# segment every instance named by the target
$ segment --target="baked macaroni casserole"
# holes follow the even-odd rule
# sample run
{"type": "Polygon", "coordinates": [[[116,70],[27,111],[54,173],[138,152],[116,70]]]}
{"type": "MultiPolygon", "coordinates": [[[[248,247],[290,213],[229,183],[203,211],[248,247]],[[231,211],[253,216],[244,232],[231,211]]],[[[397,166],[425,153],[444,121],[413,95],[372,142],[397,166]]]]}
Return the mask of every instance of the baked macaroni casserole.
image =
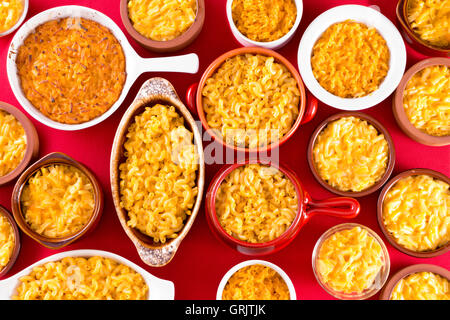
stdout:
{"type": "Polygon", "coordinates": [[[0,273],[9,262],[13,253],[15,245],[15,235],[14,230],[7,218],[0,213],[0,273]]]}
{"type": "Polygon", "coordinates": [[[0,177],[6,175],[16,169],[22,161],[25,155],[27,144],[26,134],[24,129],[20,122],[12,115],[0,109],[0,177]]]}
{"type": "Polygon", "coordinates": [[[0,3],[0,33],[3,33],[9,30],[17,24],[23,13],[24,9],[24,0],[2,0],[0,3]]]}
{"type": "Polygon", "coordinates": [[[416,272],[400,280],[391,294],[390,300],[450,300],[450,291],[449,280],[437,274],[430,272],[416,272]]]}

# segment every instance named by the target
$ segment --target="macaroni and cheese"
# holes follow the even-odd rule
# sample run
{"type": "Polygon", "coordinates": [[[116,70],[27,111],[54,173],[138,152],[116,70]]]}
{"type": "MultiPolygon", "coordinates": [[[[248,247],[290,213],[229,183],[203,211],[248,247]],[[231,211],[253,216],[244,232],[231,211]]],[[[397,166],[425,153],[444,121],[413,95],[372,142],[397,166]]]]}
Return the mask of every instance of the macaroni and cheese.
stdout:
{"type": "Polygon", "coordinates": [[[24,4],[23,0],[0,0],[0,34],[7,31],[14,27],[21,17],[23,13],[24,8],[24,4]]]}
{"type": "Polygon", "coordinates": [[[408,2],[407,17],[411,27],[418,37],[432,45],[443,48],[450,48],[450,0],[411,0],[408,2]]]}
{"type": "Polygon", "coordinates": [[[108,258],[95,256],[90,258],[78,257],[70,257],[54,262],[49,262],[34,268],[29,274],[20,278],[20,283],[17,288],[17,295],[12,298],[16,300],[145,300],[148,296],[148,287],[145,281],[141,275],[131,268],[125,265],[108,258]]]}
{"type": "Polygon", "coordinates": [[[450,291],[449,280],[437,274],[430,272],[416,272],[400,280],[391,294],[390,300],[450,300],[450,291]]]}
{"type": "Polygon", "coordinates": [[[290,300],[290,293],[286,283],[280,275],[276,271],[269,267],[257,264],[244,267],[233,274],[228,281],[224,288],[222,295],[222,300],[290,300]]]}
{"type": "Polygon", "coordinates": [[[273,57],[256,54],[240,54],[227,59],[206,81],[202,91],[203,107],[208,125],[220,135],[228,144],[251,148],[255,148],[265,146],[279,140],[291,129],[299,114],[300,92],[297,82],[286,66],[276,61],[273,57]]]}
{"type": "Polygon", "coordinates": [[[28,35],[18,50],[16,62],[23,92],[32,105],[45,116],[57,122],[67,124],[77,124],[87,122],[104,114],[119,98],[125,83],[126,74],[124,53],[120,44],[110,30],[97,22],[81,18],[66,18],[49,21],[37,27],[35,31],[28,35]]]}
{"type": "Polygon", "coordinates": [[[14,230],[7,218],[0,213],[0,273],[9,262],[13,253],[15,245],[15,237],[14,230]]]}
{"type": "Polygon", "coordinates": [[[4,176],[14,170],[20,163],[23,159],[25,155],[27,144],[26,134],[24,129],[20,122],[12,115],[0,109],[0,177],[4,176]]]}
{"type": "Polygon", "coordinates": [[[245,36],[251,40],[261,42],[268,42],[276,40],[282,37],[290,31],[294,24],[297,16],[297,9],[294,0],[233,0],[231,6],[233,21],[239,31],[245,36]]]}
{"type": "Polygon", "coordinates": [[[235,169],[224,179],[219,188],[216,196],[215,207],[218,220],[226,232],[236,239],[252,243],[264,243],[278,238],[289,228],[297,214],[298,206],[298,198],[294,184],[278,169],[260,164],[249,164],[235,169]]]}
{"type": "Polygon", "coordinates": [[[439,180],[427,175],[417,175],[400,179],[386,194],[383,204],[383,221],[387,231],[391,233],[397,243],[406,248],[415,251],[425,251],[434,250],[450,242],[450,186],[446,182],[439,180]]]}
{"type": "Polygon", "coordinates": [[[375,238],[366,230],[360,227],[353,227],[352,229],[348,229],[336,232],[324,241],[320,247],[317,259],[317,270],[323,282],[335,291],[348,294],[355,293],[361,293],[365,290],[371,288],[380,272],[384,264],[383,252],[381,246],[375,238]]]}
{"type": "Polygon", "coordinates": [[[59,238],[69,236],[81,230],[89,221],[93,214],[95,205],[93,185],[87,176],[78,169],[69,165],[57,164],[53,164],[48,166],[40,168],[27,182],[24,187],[21,197],[21,204],[24,217],[31,229],[41,235],[52,238],[59,238]]]}
{"type": "Polygon", "coordinates": [[[145,111],[135,117],[135,121],[129,126],[124,147],[126,160],[119,165],[120,175],[120,191],[121,199],[120,206],[127,211],[129,219],[127,223],[131,228],[136,228],[144,234],[152,237],[154,241],[163,243],[178,236],[178,232],[182,230],[184,223],[194,204],[198,193],[196,182],[198,166],[198,155],[193,140],[193,134],[184,125],[184,119],[177,112],[174,106],[157,104],[151,107],[146,107],[145,111]]]}
{"type": "Polygon", "coordinates": [[[405,112],[410,122],[418,129],[430,135],[437,136],[446,136],[450,135],[450,67],[443,65],[437,65],[428,67],[414,74],[408,82],[404,91],[403,98],[403,104],[405,112]]]}
{"type": "Polygon", "coordinates": [[[325,181],[332,187],[342,191],[348,191],[357,192],[365,190],[375,184],[384,174],[387,168],[389,153],[388,143],[383,134],[379,133],[375,127],[364,120],[351,116],[347,117],[343,117],[328,124],[317,137],[316,141],[313,147],[313,161],[319,175],[325,181]]]}
{"type": "Polygon", "coordinates": [[[349,20],[343,22],[337,23],[329,27],[316,42],[313,48],[311,59],[311,65],[314,76],[322,87],[329,92],[337,96],[344,98],[357,98],[369,95],[376,90],[385,78],[389,70],[390,52],[385,40],[376,29],[354,21],[349,20]]]}
{"type": "Polygon", "coordinates": [[[187,31],[195,21],[197,12],[197,0],[129,0],[128,5],[128,13],[135,29],[144,36],[153,40],[160,41],[166,41],[174,39],[187,31]]]}

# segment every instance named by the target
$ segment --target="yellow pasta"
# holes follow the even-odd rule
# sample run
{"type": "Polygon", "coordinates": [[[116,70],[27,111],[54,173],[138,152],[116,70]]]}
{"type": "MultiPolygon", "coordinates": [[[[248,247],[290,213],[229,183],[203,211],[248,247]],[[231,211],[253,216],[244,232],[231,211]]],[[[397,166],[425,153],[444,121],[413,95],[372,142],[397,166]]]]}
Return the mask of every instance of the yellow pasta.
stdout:
{"type": "Polygon", "coordinates": [[[222,295],[222,300],[290,300],[290,295],[289,290],[286,283],[280,275],[276,271],[269,267],[257,264],[244,267],[233,274],[228,281],[224,288],[222,295]]]}
{"type": "Polygon", "coordinates": [[[89,221],[93,214],[95,205],[94,194],[94,188],[88,177],[82,172],[73,166],[60,164],[52,164],[38,170],[27,182],[23,190],[21,198],[21,204],[24,217],[30,228],[39,234],[52,238],[56,238],[65,237],[74,234],[83,228],[89,221]]]}
{"type": "Polygon", "coordinates": [[[450,0],[411,0],[408,2],[407,17],[411,27],[418,37],[432,45],[443,48],[449,48],[450,44],[450,0]]]}
{"type": "Polygon", "coordinates": [[[23,0],[0,0],[0,34],[7,31],[14,27],[21,17],[23,13],[24,8],[24,4],[23,0]]]}
{"type": "Polygon", "coordinates": [[[437,136],[446,136],[450,135],[450,67],[443,65],[437,65],[428,67],[414,74],[408,82],[403,95],[403,104],[405,112],[410,122],[418,129],[430,135],[437,136]]]}
{"type": "Polygon", "coordinates": [[[17,294],[12,298],[16,300],[145,300],[148,296],[148,286],[141,275],[129,267],[125,265],[108,258],[96,256],[88,258],[78,257],[68,257],[58,261],[46,263],[36,267],[27,275],[20,278],[20,283],[17,289],[17,294]]]}
{"type": "Polygon", "coordinates": [[[375,238],[370,235],[368,231],[360,227],[353,227],[352,229],[348,229],[336,232],[324,241],[319,250],[317,264],[317,269],[323,282],[335,291],[348,294],[355,293],[359,294],[373,285],[375,280],[384,264],[382,248],[375,238]]]}
{"type": "Polygon", "coordinates": [[[291,128],[299,115],[300,93],[297,82],[286,66],[276,61],[273,57],[256,54],[243,54],[229,58],[217,69],[213,75],[206,80],[202,93],[203,105],[208,125],[213,129],[229,144],[242,147],[253,148],[265,146],[281,139],[291,128]]]}
{"type": "Polygon", "coordinates": [[[375,28],[350,20],[338,23],[329,27],[316,42],[313,48],[311,60],[312,71],[319,84],[327,91],[337,96],[345,98],[357,98],[369,95],[376,90],[385,78],[389,70],[390,52],[385,40],[378,32],[375,28]]]}
{"type": "Polygon", "coordinates": [[[135,29],[144,36],[153,40],[160,41],[166,41],[174,39],[188,30],[195,21],[197,12],[197,0],[129,0],[128,5],[128,13],[135,29]]]}
{"type": "Polygon", "coordinates": [[[251,243],[263,243],[276,239],[286,231],[292,223],[297,213],[298,207],[298,199],[294,185],[282,172],[275,168],[259,164],[250,164],[234,169],[222,182],[217,193],[215,207],[217,216],[221,225],[228,234],[237,239],[251,243]]]}
{"type": "Polygon", "coordinates": [[[11,259],[15,245],[15,239],[14,230],[10,223],[6,217],[0,214],[0,273],[11,259]]]}
{"type": "Polygon", "coordinates": [[[450,295],[449,280],[437,274],[430,272],[416,272],[400,280],[398,284],[395,287],[390,298],[392,300],[450,300],[450,295]]]}
{"type": "Polygon", "coordinates": [[[386,194],[383,204],[383,223],[399,245],[414,251],[425,251],[434,250],[450,242],[450,186],[446,182],[439,180],[427,175],[419,175],[415,176],[409,176],[398,181],[386,194]]]}
{"type": "Polygon", "coordinates": [[[178,236],[178,232],[182,230],[186,218],[190,214],[198,193],[196,181],[198,166],[198,155],[193,140],[193,135],[184,125],[184,119],[176,111],[175,107],[158,104],[151,107],[147,107],[143,113],[135,117],[134,123],[130,125],[124,145],[126,161],[119,165],[120,175],[120,181],[121,207],[127,211],[129,216],[128,225],[153,238],[154,241],[163,243],[178,236]]]}
{"type": "Polygon", "coordinates": [[[351,116],[347,117],[343,117],[328,124],[317,137],[313,150],[313,158],[315,166],[321,178],[326,181],[329,185],[342,191],[348,191],[357,192],[365,190],[375,184],[384,174],[387,167],[389,155],[389,149],[388,144],[383,134],[379,133],[376,128],[364,120],[351,116]]]}
{"type": "Polygon", "coordinates": [[[268,42],[276,40],[282,37],[288,33],[294,25],[297,15],[297,9],[294,0],[233,0],[231,5],[233,21],[239,31],[245,36],[251,40],[261,42],[268,42]]]}
{"type": "Polygon", "coordinates": [[[25,131],[23,127],[17,119],[12,115],[0,109],[0,177],[4,176],[14,170],[18,166],[25,156],[27,141],[25,131]]]}

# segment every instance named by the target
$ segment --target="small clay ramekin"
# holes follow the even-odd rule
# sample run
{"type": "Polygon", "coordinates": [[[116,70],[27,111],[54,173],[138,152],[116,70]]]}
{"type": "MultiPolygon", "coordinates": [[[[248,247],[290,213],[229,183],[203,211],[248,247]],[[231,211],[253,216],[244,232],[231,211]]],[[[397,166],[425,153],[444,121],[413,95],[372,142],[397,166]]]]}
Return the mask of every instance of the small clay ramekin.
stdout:
{"type": "Polygon", "coordinates": [[[52,249],[59,249],[68,245],[82,237],[84,235],[93,230],[101,218],[104,202],[101,186],[94,174],[90,170],[80,163],[63,153],[55,152],[43,157],[32,165],[20,176],[15,185],[12,193],[11,202],[12,211],[15,219],[20,229],[34,240],[46,247],[52,249]],[[92,184],[94,191],[94,199],[95,203],[92,215],[84,227],[72,235],[58,238],[51,238],[40,234],[31,229],[24,217],[21,204],[21,198],[23,190],[29,179],[40,169],[54,164],[68,165],[76,168],[86,175],[92,184]]]}
{"type": "Polygon", "coordinates": [[[397,4],[396,11],[397,21],[402,35],[407,43],[414,49],[419,52],[429,56],[435,56],[450,57],[450,48],[443,48],[431,45],[431,44],[421,39],[413,30],[408,20],[407,15],[407,11],[408,5],[410,0],[399,0],[397,4]]]}
{"type": "Polygon", "coordinates": [[[0,101],[0,110],[3,110],[14,116],[20,123],[24,129],[26,136],[27,144],[25,154],[23,159],[15,169],[4,176],[0,176],[0,187],[10,182],[19,176],[25,169],[33,159],[37,158],[39,151],[39,140],[37,132],[32,122],[17,108],[7,103],[0,101]]]}
{"type": "Polygon", "coordinates": [[[399,174],[390,180],[384,187],[380,193],[377,204],[377,217],[378,223],[383,233],[387,239],[390,244],[398,250],[404,253],[413,257],[422,258],[430,258],[438,256],[444,254],[450,250],[450,242],[443,246],[431,251],[426,251],[420,252],[411,250],[404,247],[397,243],[395,239],[388,230],[387,230],[383,221],[383,203],[387,193],[398,181],[402,179],[410,176],[421,175],[427,175],[432,177],[443,181],[450,185],[450,178],[443,174],[439,172],[429,169],[412,169],[403,172],[399,174]]]}
{"type": "Polygon", "coordinates": [[[181,50],[189,45],[197,38],[201,31],[205,20],[205,0],[197,0],[197,12],[195,20],[189,29],[179,36],[174,39],[166,41],[157,41],[146,37],[138,32],[134,27],[128,13],[128,4],[129,0],[120,0],[120,8],[121,18],[125,28],[132,38],[145,48],[151,51],[165,53],[181,50]]]}
{"type": "Polygon", "coordinates": [[[8,272],[12,267],[16,261],[18,257],[20,250],[21,246],[20,235],[18,228],[13,218],[9,212],[8,213],[7,209],[0,205],[0,215],[5,216],[8,221],[12,227],[13,228],[14,236],[14,248],[11,256],[9,261],[3,269],[0,269],[0,278],[1,278],[8,273],[8,272]]]}
{"type": "Polygon", "coordinates": [[[450,58],[436,57],[434,58],[429,58],[421,61],[412,66],[404,75],[398,87],[397,88],[393,100],[393,113],[398,125],[406,135],[415,141],[422,144],[432,146],[441,146],[450,145],[450,136],[432,136],[416,128],[409,120],[404,109],[403,102],[404,91],[410,79],[418,72],[428,67],[438,65],[444,65],[450,68],[450,58]]]}
{"type": "Polygon", "coordinates": [[[386,284],[383,289],[379,297],[380,300],[390,300],[392,293],[399,281],[408,276],[415,273],[422,272],[431,272],[437,274],[450,281],[450,271],[442,267],[436,265],[426,264],[416,264],[404,268],[400,270],[391,277],[386,284]]]}
{"type": "Polygon", "coordinates": [[[311,171],[316,180],[326,189],[331,192],[342,196],[355,197],[361,197],[366,196],[380,189],[384,183],[388,180],[394,168],[396,156],[394,143],[392,138],[387,129],[379,122],[374,118],[366,114],[359,112],[342,112],[333,115],[324,120],[316,129],[313,133],[310,139],[307,151],[307,159],[311,171]],[[326,182],[320,175],[314,163],[313,149],[318,136],[326,127],[330,123],[343,117],[348,117],[352,116],[366,121],[375,127],[379,133],[383,134],[388,144],[389,152],[389,158],[385,173],[375,184],[368,188],[358,192],[348,191],[343,191],[333,187],[326,182]]]}

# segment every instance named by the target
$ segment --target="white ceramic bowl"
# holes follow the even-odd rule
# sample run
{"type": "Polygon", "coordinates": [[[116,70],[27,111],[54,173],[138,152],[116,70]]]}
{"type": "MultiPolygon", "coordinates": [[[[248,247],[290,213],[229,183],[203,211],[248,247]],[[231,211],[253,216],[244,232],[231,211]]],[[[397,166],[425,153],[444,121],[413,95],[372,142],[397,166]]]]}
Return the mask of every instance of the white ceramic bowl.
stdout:
{"type": "Polygon", "coordinates": [[[24,2],[24,8],[21,16],[17,22],[13,27],[6,31],[2,33],[0,33],[0,37],[2,37],[10,34],[13,32],[22,24],[26,17],[28,12],[29,4],[29,0],[23,0],[24,2]]]}
{"type": "Polygon", "coordinates": [[[74,250],[56,254],[43,259],[29,266],[8,279],[0,281],[0,300],[10,300],[13,296],[17,294],[16,288],[20,283],[19,279],[24,276],[29,274],[34,267],[53,261],[57,261],[67,257],[86,257],[99,256],[112,259],[129,267],[139,273],[143,278],[149,288],[148,298],[147,300],[174,300],[174,284],[170,281],[160,279],[152,275],[139,266],[124,258],[116,254],[110,252],[98,250],[74,250]]]}
{"type": "Polygon", "coordinates": [[[239,43],[244,46],[249,47],[257,46],[275,50],[280,48],[287,44],[292,38],[300,23],[302,17],[303,9],[303,4],[302,0],[294,0],[297,8],[297,16],[293,26],[289,31],[289,32],[282,37],[276,40],[268,42],[260,42],[252,40],[243,35],[237,28],[232,18],[232,11],[231,7],[233,0],[227,0],[226,7],[226,13],[229,25],[234,36],[239,43]]]}
{"type": "Polygon", "coordinates": [[[373,8],[359,5],[341,5],[333,8],[319,15],[308,27],[304,33],[300,42],[298,53],[298,65],[300,73],[305,84],[312,94],[321,101],[326,104],[338,109],[352,111],[367,109],[385,100],[397,87],[404,73],[406,64],[406,49],[402,38],[399,32],[391,21],[382,14],[373,8]],[[322,87],[313,75],[311,64],[311,56],[313,47],[324,31],[334,24],[347,20],[354,20],[375,28],[385,40],[390,51],[390,67],[386,77],[377,90],[366,96],[359,98],[343,98],[333,95],[322,87]]]}
{"type": "Polygon", "coordinates": [[[261,260],[248,260],[238,264],[233,267],[225,274],[220,283],[217,291],[216,300],[222,300],[223,291],[225,286],[232,275],[236,272],[244,267],[257,264],[266,266],[271,268],[274,270],[280,275],[287,285],[289,290],[290,296],[290,300],[296,300],[297,298],[295,289],[293,283],[289,277],[281,268],[274,264],[267,261],[261,260]]]}
{"type": "Polygon", "coordinates": [[[197,54],[190,54],[172,57],[152,58],[145,59],[139,56],[130,45],[122,31],[109,17],[98,11],[86,7],[78,6],[63,6],[53,8],[40,13],[30,19],[18,30],[11,43],[7,60],[7,68],[8,78],[13,92],[19,102],[28,113],[34,118],[40,122],[48,126],[56,129],[70,131],[84,129],[95,125],[103,121],[116,111],[120,106],[134,82],[143,72],[173,72],[196,73],[199,67],[199,60],[197,54]],[[118,100],[104,113],[100,116],[90,121],[78,124],[65,124],[54,121],[45,116],[33,106],[25,96],[22,90],[19,77],[17,73],[16,58],[18,49],[29,34],[34,31],[36,27],[50,20],[61,19],[67,17],[80,17],[98,22],[110,30],[120,43],[123,49],[126,61],[126,71],[127,75],[123,90],[118,100]]]}

